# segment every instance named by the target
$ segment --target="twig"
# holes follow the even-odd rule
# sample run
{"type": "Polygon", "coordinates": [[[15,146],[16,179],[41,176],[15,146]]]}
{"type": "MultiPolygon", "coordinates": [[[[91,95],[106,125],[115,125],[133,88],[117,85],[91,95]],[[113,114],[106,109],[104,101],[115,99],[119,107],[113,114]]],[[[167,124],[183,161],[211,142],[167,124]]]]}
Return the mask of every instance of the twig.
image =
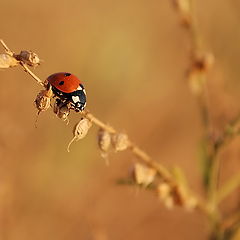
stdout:
{"type": "MultiPolygon", "coordinates": [[[[169,182],[173,182],[172,176],[171,175],[167,169],[165,167],[151,159],[151,157],[137,146],[134,143],[130,142],[131,150],[137,157],[143,161],[148,165],[152,167],[158,171],[161,176],[162,177],[163,177],[165,181],[169,182]]],[[[98,119],[94,116],[89,111],[85,111],[82,115],[89,119],[92,122],[99,127],[109,132],[110,133],[115,134],[117,131],[112,127],[108,125],[107,125],[98,119]]]]}
{"type": "Polygon", "coordinates": [[[112,127],[104,123],[97,118],[87,110],[84,110],[82,113],[82,115],[88,119],[96,125],[99,126],[99,127],[104,129],[110,133],[115,134],[117,131],[112,127]]]}
{"type": "Polygon", "coordinates": [[[10,50],[2,39],[0,39],[0,42],[4,48],[6,53],[12,56],[13,56],[14,53],[10,50]]]}
{"type": "Polygon", "coordinates": [[[20,61],[20,65],[25,69],[23,70],[36,80],[36,82],[42,86],[44,86],[44,85],[43,81],[39,78],[27,67],[25,63],[21,62],[20,61]]]}
{"type": "MultiPolygon", "coordinates": [[[[166,181],[175,185],[174,180],[171,175],[169,171],[163,166],[157,162],[152,159],[151,158],[149,155],[142,150],[135,144],[131,142],[130,143],[130,148],[133,153],[140,159],[148,165],[152,167],[157,170],[161,177],[166,181]]],[[[87,118],[97,126],[109,132],[110,133],[115,134],[117,131],[112,127],[108,125],[107,125],[97,118],[92,114],[88,111],[84,111],[86,112],[83,112],[83,116],[84,116],[87,118]]]]}
{"type": "Polygon", "coordinates": [[[217,155],[219,149],[215,147],[215,143],[209,137],[209,133],[211,121],[209,111],[208,94],[208,90],[206,82],[207,80],[207,72],[213,61],[213,56],[204,52],[202,45],[201,36],[199,32],[194,11],[194,1],[186,0],[184,3],[189,6],[187,9],[181,7],[181,0],[175,0],[179,2],[179,6],[178,10],[180,14],[184,15],[187,11],[189,21],[187,26],[188,27],[184,29],[188,35],[191,46],[191,50],[189,58],[190,60],[190,65],[188,71],[188,79],[192,89],[191,89],[197,101],[204,130],[204,138],[207,144],[207,151],[204,159],[207,163],[207,170],[209,173],[206,186],[207,198],[209,215],[209,219],[212,223],[214,227],[218,224],[219,216],[218,207],[216,203],[216,198],[220,165],[217,155]]]}

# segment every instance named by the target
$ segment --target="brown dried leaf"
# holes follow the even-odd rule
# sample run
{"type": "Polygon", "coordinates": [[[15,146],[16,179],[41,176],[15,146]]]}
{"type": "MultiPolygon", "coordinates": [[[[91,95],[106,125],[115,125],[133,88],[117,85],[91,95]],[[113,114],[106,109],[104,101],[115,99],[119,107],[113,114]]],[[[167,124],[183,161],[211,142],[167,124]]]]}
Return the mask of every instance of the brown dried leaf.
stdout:
{"type": "Polygon", "coordinates": [[[0,68],[7,68],[17,66],[19,63],[15,58],[7,54],[0,54],[0,68]]]}
{"type": "Polygon", "coordinates": [[[16,55],[16,59],[17,59],[30,66],[35,67],[39,65],[40,65],[40,59],[37,54],[31,51],[29,51],[23,50],[25,51],[21,51],[20,54],[16,55]]]}
{"type": "Polygon", "coordinates": [[[144,185],[145,187],[152,183],[154,181],[156,174],[156,170],[140,163],[135,163],[134,168],[134,174],[135,180],[137,184],[144,185]]]}
{"type": "Polygon", "coordinates": [[[130,143],[127,135],[123,133],[117,133],[112,136],[112,144],[116,152],[117,151],[123,151],[127,149],[130,145],[130,143]]]}
{"type": "Polygon", "coordinates": [[[91,121],[86,118],[82,118],[75,126],[73,130],[73,134],[74,136],[70,142],[69,143],[67,149],[68,152],[70,152],[70,148],[71,144],[75,141],[77,141],[84,138],[87,134],[89,129],[90,129],[92,125],[91,121]]]}

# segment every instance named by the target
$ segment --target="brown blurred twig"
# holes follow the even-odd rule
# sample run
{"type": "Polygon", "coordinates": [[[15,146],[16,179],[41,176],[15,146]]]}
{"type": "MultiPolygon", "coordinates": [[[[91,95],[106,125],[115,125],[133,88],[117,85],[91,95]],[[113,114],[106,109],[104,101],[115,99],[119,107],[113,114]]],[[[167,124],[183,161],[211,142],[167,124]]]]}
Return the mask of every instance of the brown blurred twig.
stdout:
{"type": "Polygon", "coordinates": [[[190,88],[193,94],[196,98],[198,102],[199,108],[204,129],[203,144],[204,152],[203,156],[204,164],[204,168],[203,180],[207,196],[207,207],[209,211],[209,219],[211,223],[214,239],[220,239],[220,227],[222,219],[221,218],[221,213],[219,209],[219,203],[236,189],[240,184],[240,179],[239,174],[235,176],[222,186],[219,188],[220,163],[219,154],[220,150],[232,139],[239,134],[239,123],[240,117],[238,116],[231,122],[226,127],[220,138],[214,140],[211,136],[211,121],[208,104],[208,96],[207,75],[208,71],[212,66],[214,59],[213,55],[204,51],[202,44],[201,35],[196,20],[194,9],[194,0],[173,0],[175,5],[174,5],[180,18],[183,28],[188,35],[191,46],[191,50],[189,58],[190,62],[187,73],[187,78],[190,85],[190,88]]]}

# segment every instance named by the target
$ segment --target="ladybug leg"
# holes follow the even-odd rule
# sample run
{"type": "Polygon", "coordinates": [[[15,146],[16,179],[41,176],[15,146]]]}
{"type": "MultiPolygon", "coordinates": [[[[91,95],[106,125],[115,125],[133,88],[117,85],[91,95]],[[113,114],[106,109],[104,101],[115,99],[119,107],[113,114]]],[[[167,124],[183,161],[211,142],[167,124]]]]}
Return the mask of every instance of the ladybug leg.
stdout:
{"type": "Polygon", "coordinates": [[[65,99],[57,98],[56,101],[56,105],[61,108],[61,107],[66,106],[70,103],[70,101],[65,99]]]}

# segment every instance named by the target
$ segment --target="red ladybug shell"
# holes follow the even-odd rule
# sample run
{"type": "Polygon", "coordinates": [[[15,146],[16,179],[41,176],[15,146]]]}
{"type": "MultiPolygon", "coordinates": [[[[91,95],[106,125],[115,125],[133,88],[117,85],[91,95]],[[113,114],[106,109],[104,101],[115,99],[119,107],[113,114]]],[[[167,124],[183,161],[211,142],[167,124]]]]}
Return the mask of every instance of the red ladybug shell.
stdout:
{"type": "Polygon", "coordinates": [[[67,93],[71,93],[75,91],[79,88],[79,86],[81,83],[79,79],[74,75],[70,73],[64,72],[60,72],[50,75],[47,79],[47,81],[54,87],[62,92],[67,93]]]}

